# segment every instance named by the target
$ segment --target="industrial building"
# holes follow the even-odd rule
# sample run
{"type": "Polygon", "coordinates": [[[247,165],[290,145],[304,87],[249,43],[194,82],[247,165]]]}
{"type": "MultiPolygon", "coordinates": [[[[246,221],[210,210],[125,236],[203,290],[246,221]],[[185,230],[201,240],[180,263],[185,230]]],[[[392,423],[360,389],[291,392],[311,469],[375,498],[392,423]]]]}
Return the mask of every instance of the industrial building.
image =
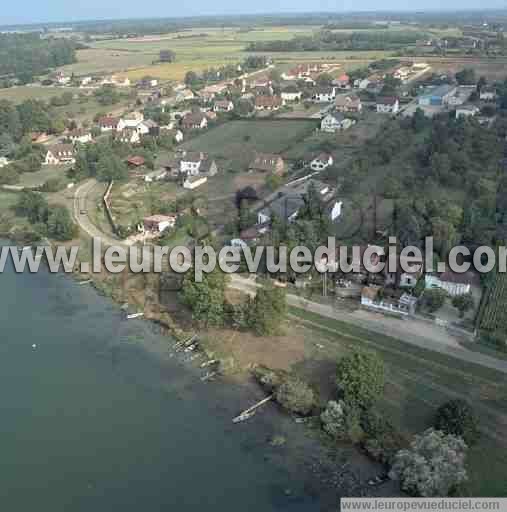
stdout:
{"type": "Polygon", "coordinates": [[[443,84],[427,91],[422,95],[418,99],[418,104],[422,106],[443,106],[448,104],[451,97],[455,95],[457,91],[457,86],[448,84],[443,84]]]}

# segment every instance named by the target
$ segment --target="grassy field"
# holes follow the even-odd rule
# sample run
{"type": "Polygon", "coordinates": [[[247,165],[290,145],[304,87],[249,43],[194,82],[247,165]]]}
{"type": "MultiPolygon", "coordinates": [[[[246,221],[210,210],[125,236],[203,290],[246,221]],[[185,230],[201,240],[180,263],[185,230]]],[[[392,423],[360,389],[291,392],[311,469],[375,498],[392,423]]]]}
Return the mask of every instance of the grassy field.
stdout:
{"type": "Polygon", "coordinates": [[[311,134],[317,125],[314,121],[261,120],[240,120],[221,125],[206,132],[188,141],[182,145],[186,150],[208,152],[216,159],[224,169],[245,170],[253,159],[255,152],[284,154],[311,134]]]}
{"type": "Polygon", "coordinates": [[[507,491],[505,476],[507,465],[506,441],[503,434],[507,421],[507,375],[470,363],[466,363],[448,356],[408,345],[400,341],[331,319],[324,318],[297,308],[290,308],[292,326],[298,320],[311,329],[315,342],[325,346],[305,370],[304,364],[300,370],[319,387],[324,395],[332,391],[330,384],[335,361],[352,349],[358,347],[377,351],[383,359],[386,366],[387,383],[384,398],[378,407],[402,432],[410,435],[421,431],[430,426],[436,409],[439,405],[452,398],[465,398],[472,404],[480,419],[482,434],[480,442],[469,451],[468,467],[470,479],[466,487],[466,494],[473,496],[503,496],[507,491]]]}

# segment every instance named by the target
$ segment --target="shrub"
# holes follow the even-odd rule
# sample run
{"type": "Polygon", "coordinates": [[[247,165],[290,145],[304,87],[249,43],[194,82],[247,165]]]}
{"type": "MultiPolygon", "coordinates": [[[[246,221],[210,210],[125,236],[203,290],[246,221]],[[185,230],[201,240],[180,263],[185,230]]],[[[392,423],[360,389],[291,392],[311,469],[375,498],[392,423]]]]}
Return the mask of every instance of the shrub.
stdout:
{"type": "Polygon", "coordinates": [[[290,376],[275,390],[275,398],[280,405],[289,411],[303,415],[308,415],[312,410],[316,404],[316,397],[314,392],[308,384],[296,377],[290,376]]]}
{"type": "Polygon", "coordinates": [[[437,430],[440,430],[447,434],[462,437],[469,447],[477,442],[480,435],[478,427],[478,420],[469,404],[465,401],[460,399],[456,399],[443,404],[437,411],[434,425],[437,430]]]}
{"type": "Polygon", "coordinates": [[[271,393],[278,389],[285,380],[287,380],[288,376],[287,372],[280,370],[273,370],[264,366],[258,366],[253,370],[253,374],[255,378],[266,391],[266,392],[271,393]]]}

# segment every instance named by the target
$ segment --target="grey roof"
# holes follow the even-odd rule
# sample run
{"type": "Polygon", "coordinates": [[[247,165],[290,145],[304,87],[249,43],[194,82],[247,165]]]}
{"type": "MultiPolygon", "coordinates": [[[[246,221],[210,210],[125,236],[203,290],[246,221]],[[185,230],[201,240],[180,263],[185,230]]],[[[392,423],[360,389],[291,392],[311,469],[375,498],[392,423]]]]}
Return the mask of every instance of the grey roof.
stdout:
{"type": "Polygon", "coordinates": [[[442,84],[424,93],[423,96],[433,96],[442,97],[450,93],[456,89],[456,86],[451,84],[442,84]]]}
{"type": "Polygon", "coordinates": [[[290,195],[286,195],[275,200],[267,207],[261,210],[260,214],[261,213],[270,217],[274,214],[280,218],[287,219],[295,213],[304,205],[304,201],[301,195],[290,195]]]}

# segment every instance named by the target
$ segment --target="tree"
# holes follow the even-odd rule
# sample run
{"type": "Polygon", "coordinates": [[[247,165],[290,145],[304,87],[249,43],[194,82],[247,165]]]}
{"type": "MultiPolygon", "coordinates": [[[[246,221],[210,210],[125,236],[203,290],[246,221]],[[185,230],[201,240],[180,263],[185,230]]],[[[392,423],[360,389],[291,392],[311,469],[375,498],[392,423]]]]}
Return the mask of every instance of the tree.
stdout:
{"type": "Polygon", "coordinates": [[[363,409],[369,409],[377,400],[382,395],[384,387],[384,366],[381,358],[376,353],[357,350],[351,354],[344,357],[338,362],[337,377],[336,381],[339,390],[343,396],[345,402],[363,409]]]}
{"type": "Polygon", "coordinates": [[[48,235],[54,239],[63,241],[73,239],[77,233],[77,229],[67,208],[63,206],[57,205],[51,207],[48,217],[47,223],[48,235]]]}
{"type": "Polygon", "coordinates": [[[120,180],[125,180],[128,176],[128,169],[125,163],[120,158],[115,155],[104,154],[99,157],[97,164],[97,179],[101,181],[120,180]]]}
{"type": "Polygon", "coordinates": [[[294,376],[290,376],[279,386],[275,392],[275,399],[280,405],[289,411],[303,415],[308,415],[312,410],[316,404],[316,397],[314,392],[311,387],[299,378],[294,376]]]}
{"type": "Polygon", "coordinates": [[[14,153],[16,149],[16,145],[12,137],[9,133],[5,132],[0,134],[0,157],[7,157],[14,153]]]}
{"type": "Polygon", "coordinates": [[[461,318],[465,317],[465,313],[474,307],[474,299],[472,293],[467,293],[469,294],[465,294],[457,296],[452,299],[452,304],[459,312],[461,318]]]}
{"type": "Polygon", "coordinates": [[[280,176],[276,174],[270,174],[266,177],[265,184],[268,189],[268,190],[273,191],[277,189],[281,186],[283,182],[283,178],[280,176]]]}
{"type": "Polygon", "coordinates": [[[287,314],[287,306],[285,290],[281,288],[273,286],[272,284],[268,284],[258,290],[252,305],[250,325],[257,334],[262,336],[275,335],[281,332],[283,323],[287,314]]]}
{"type": "Polygon", "coordinates": [[[332,83],[333,79],[332,75],[328,73],[322,73],[317,77],[316,82],[318,86],[328,86],[332,83]]]}
{"type": "Polygon", "coordinates": [[[361,415],[360,410],[341,401],[329,401],[324,412],[320,415],[324,431],[337,440],[350,440],[355,443],[361,441],[364,435],[360,419],[361,415]]]}
{"type": "Polygon", "coordinates": [[[49,210],[49,206],[45,198],[40,193],[28,190],[23,190],[20,194],[16,208],[17,214],[28,217],[29,221],[33,224],[40,223],[46,223],[48,218],[49,210]]]}
{"type": "Polygon", "coordinates": [[[198,85],[199,81],[199,76],[193,71],[188,71],[185,76],[184,81],[187,86],[192,87],[198,85]]]}
{"type": "Polygon", "coordinates": [[[447,293],[441,289],[429,289],[424,292],[423,298],[423,302],[430,312],[435,312],[441,308],[444,304],[447,297],[447,293]]]}
{"type": "Polygon", "coordinates": [[[192,271],[187,272],[183,281],[182,294],[183,301],[192,309],[192,316],[195,321],[205,326],[219,326],[223,325],[225,317],[225,308],[224,310],[225,298],[226,276],[217,266],[211,273],[203,273],[203,278],[201,282],[196,282],[192,271]]]}
{"type": "Polygon", "coordinates": [[[391,479],[400,480],[402,489],[412,495],[426,497],[444,497],[456,490],[459,485],[467,480],[467,473],[465,467],[465,462],[467,446],[463,439],[434,429],[429,429],[421,435],[416,436],[408,450],[401,450],[396,454],[395,461],[389,475],[391,479]]]}
{"type": "Polygon", "coordinates": [[[174,51],[170,50],[160,50],[159,54],[159,58],[160,62],[173,63],[176,59],[176,55],[174,51]]]}
{"type": "Polygon", "coordinates": [[[439,407],[436,414],[434,425],[435,429],[443,431],[445,434],[449,434],[463,438],[467,445],[471,446],[476,443],[480,435],[479,430],[479,422],[470,405],[465,401],[461,399],[456,399],[448,402],[439,407]]]}
{"type": "Polygon", "coordinates": [[[472,68],[465,68],[461,71],[456,73],[455,75],[456,81],[457,81],[459,85],[475,85],[476,81],[475,70],[472,68]]]}

